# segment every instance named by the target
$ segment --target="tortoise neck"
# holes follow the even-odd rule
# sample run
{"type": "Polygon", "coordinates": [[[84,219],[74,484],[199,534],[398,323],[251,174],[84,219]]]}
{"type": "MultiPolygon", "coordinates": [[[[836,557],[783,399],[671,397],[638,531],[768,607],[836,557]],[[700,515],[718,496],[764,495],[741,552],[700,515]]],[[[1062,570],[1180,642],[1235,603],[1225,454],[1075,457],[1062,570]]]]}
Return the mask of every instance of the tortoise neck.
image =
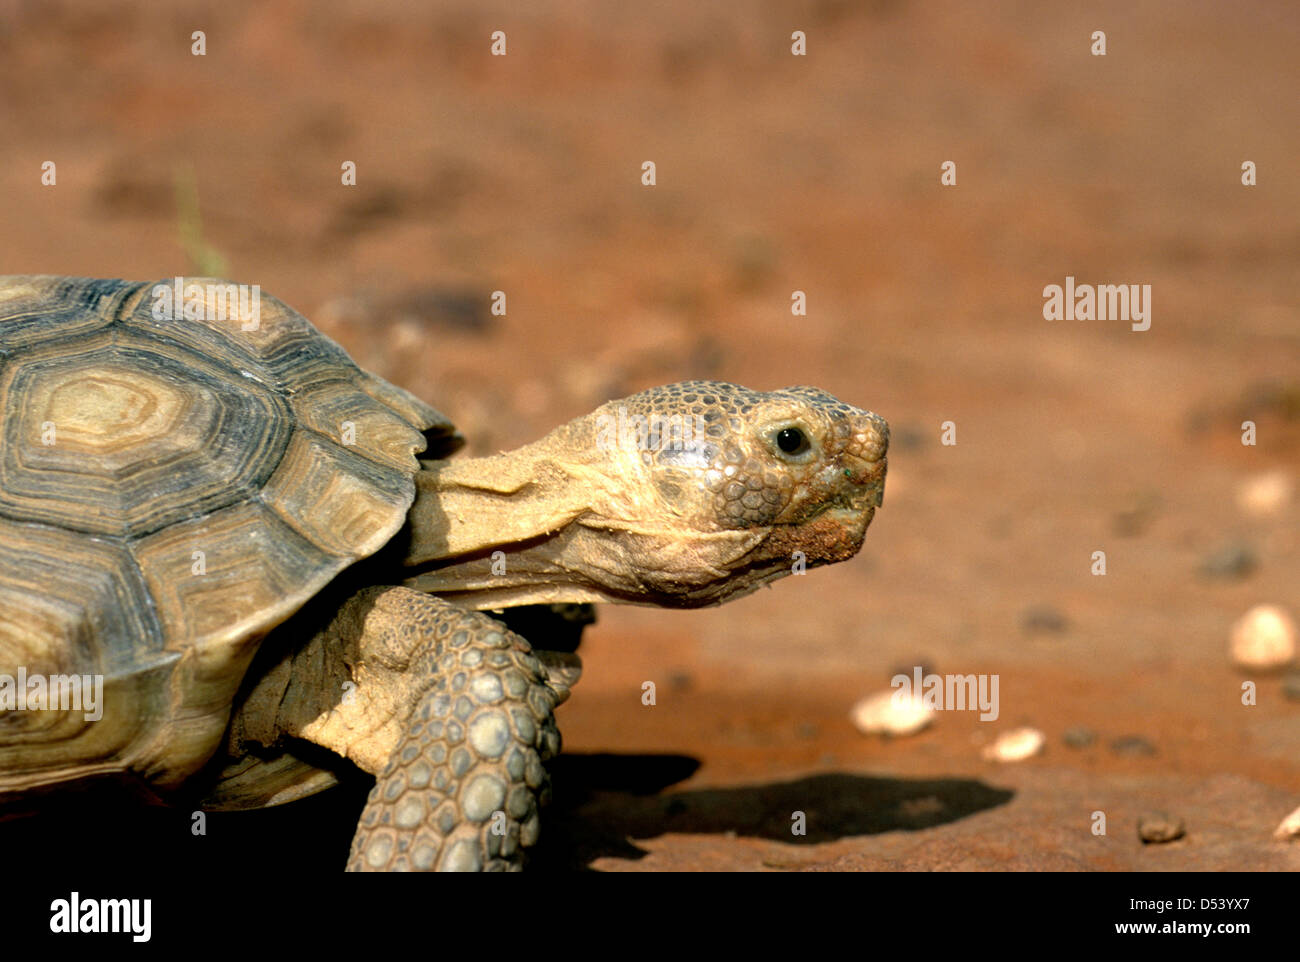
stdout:
{"type": "Polygon", "coordinates": [[[513,453],[455,462],[445,461],[426,463],[416,477],[417,493],[409,516],[411,535],[405,562],[408,566],[439,562],[476,554],[500,544],[529,539],[553,528],[555,497],[564,490],[564,480],[552,466],[530,457],[526,466],[519,460],[526,448],[513,453]]]}
{"type": "Polygon", "coordinates": [[[417,494],[409,516],[410,537],[403,563],[410,570],[407,585],[461,600],[470,607],[485,608],[554,601],[592,601],[591,592],[560,585],[553,569],[558,542],[579,516],[603,513],[592,501],[592,493],[608,489],[608,483],[598,483],[599,465],[572,458],[568,452],[584,448],[567,443],[572,429],[568,424],[542,440],[505,454],[468,460],[427,462],[417,476],[417,494]],[[557,448],[566,453],[563,461],[555,456],[557,448]]]}
{"type": "Polygon", "coordinates": [[[765,554],[761,549],[771,533],[768,528],[687,533],[679,519],[662,517],[662,508],[654,499],[654,486],[638,476],[642,467],[634,454],[620,461],[587,444],[578,421],[533,444],[506,454],[472,460],[428,462],[417,476],[417,495],[409,517],[404,584],[479,610],[534,604],[609,602],[695,608],[748,592],[787,572],[789,552],[782,544],[765,554]],[[729,578],[720,580],[718,572],[733,572],[729,578]]]}

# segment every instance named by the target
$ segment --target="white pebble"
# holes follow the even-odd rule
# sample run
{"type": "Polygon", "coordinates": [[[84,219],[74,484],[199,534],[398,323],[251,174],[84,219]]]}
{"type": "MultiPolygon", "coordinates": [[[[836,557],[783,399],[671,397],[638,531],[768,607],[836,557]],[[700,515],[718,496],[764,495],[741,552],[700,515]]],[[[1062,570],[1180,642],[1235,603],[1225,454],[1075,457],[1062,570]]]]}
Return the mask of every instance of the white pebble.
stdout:
{"type": "Polygon", "coordinates": [[[1257,517],[1264,517],[1275,514],[1289,502],[1293,494],[1294,484],[1288,472],[1280,469],[1255,475],[1239,484],[1236,493],[1237,506],[1245,513],[1257,517]]]}
{"type": "Polygon", "coordinates": [[[998,737],[994,743],[983,750],[983,757],[988,760],[1003,762],[1012,762],[1021,761],[1040,753],[1045,745],[1046,737],[1040,730],[1029,727],[1023,727],[1005,733],[998,737]]]}
{"type": "Polygon", "coordinates": [[[1240,618],[1233,626],[1231,632],[1230,649],[1233,662],[1242,668],[1264,670],[1281,668],[1294,660],[1297,646],[1297,627],[1292,618],[1280,607],[1273,605],[1257,605],[1240,618]]]}
{"type": "Polygon", "coordinates": [[[1283,840],[1300,837],[1300,808],[1298,808],[1285,817],[1274,832],[1274,838],[1283,840]]]}
{"type": "Polygon", "coordinates": [[[925,705],[920,697],[894,690],[863,697],[851,710],[850,716],[855,726],[865,734],[883,734],[898,736],[914,734],[928,726],[933,720],[933,710],[925,705]]]}

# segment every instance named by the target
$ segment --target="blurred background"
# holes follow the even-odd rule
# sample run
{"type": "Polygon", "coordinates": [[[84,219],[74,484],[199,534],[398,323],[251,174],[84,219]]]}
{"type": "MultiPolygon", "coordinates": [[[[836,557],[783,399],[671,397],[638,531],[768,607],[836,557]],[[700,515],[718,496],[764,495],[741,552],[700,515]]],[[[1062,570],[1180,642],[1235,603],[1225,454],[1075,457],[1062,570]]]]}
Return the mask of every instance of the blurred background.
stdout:
{"type": "Polygon", "coordinates": [[[1258,602],[1300,609],[1295,479],[1300,466],[1299,178],[1300,7],[1291,3],[971,4],[900,0],[697,3],[315,2],[0,1],[0,271],[152,279],[206,272],[261,286],[304,313],[366,366],[448,412],[479,454],[515,447],[606,400],[658,383],[706,376],[765,389],[811,383],[889,418],[894,431],[886,496],[860,557],[718,609],[685,613],[605,607],[583,641],[586,676],[558,717],[566,739],[545,844],[562,865],[599,868],[1300,868],[1300,847],[1270,839],[1275,824],[1300,803],[1300,679],[1234,668],[1227,643],[1233,622],[1258,602]],[[849,721],[852,705],[918,664],[936,672],[1000,674],[1001,713],[996,723],[949,711],[912,737],[867,737],[849,721]],[[1124,321],[1044,321],[1043,288],[1070,275],[1082,283],[1151,284],[1152,328],[1135,334],[1124,321]],[[1043,752],[1015,765],[981,757],[998,735],[1023,724],[1047,736],[1043,752]],[[1182,841],[1143,846],[1133,826],[1153,808],[1186,821],[1182,841]],[[793,810],[808,814],[809,836],[790,836],[793,810]],[[1258,705],[1241,705],[1241,681],[1258,682],[1258,705]],[[489,55],[494,30],[506,32],[507,56],[489,55]],[[644,680],[658,683],[657,706],[640,704],[644,680]],[[1108,813],[1106,837],[1089,832],[1094,810],[1108,813]],[[794,290],[807,292],[807,316],[791,315],[794,290]],[[806,32],[807,56],[791,56],[793,31],[806,32]],[[507,293],[507,315],[489,312],[494,290],[507,293]],[[956,164],[956,187],[940,186],[943,162],[956,164]],[[1257,445],[1241,444],[1242,421],[1257,424],[1257,445]],[[657,185],[641,185],[642,162],[656,163],[657,185]],[[1107,55],[1092,56],[1093,31],[1106,32],[1107,55]],[[1107,575],[1092,575],[1093,551],[1106,551],[1107,575]],[[1242,186],[1243,162],[1256,164],[1258,186],[1242,186]],[[942,422],[954,422],[957,444],[940,444],[942,422]],[[44,162],[56,163],[57,185],[41,185],[44,162]],[[205,31],[206,55],[192,55],[193,31],[205,31]]]}

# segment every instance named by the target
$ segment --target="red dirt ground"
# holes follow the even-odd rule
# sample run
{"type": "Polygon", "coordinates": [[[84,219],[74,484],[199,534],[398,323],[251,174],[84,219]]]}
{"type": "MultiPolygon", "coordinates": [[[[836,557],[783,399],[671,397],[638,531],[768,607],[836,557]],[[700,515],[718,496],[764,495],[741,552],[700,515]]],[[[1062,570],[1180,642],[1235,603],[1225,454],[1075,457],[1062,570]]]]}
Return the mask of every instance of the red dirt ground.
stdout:
{"type": "Polygon", "coordinates": [[[1259,677],[1258,706],[1244,707],[1226,646],[1231,622],[1259,601],[1300,608],[1296,499],[1259,518],[1237,507],[1239,486],[1268,469],[1300,474],[1300,324],[1297,312],[1300,10],[1289,4],[1111,3],[1081,14],[1069,6],[807,0],[747,4],[451,3],[175,3],[163,14],[142,2],[0,2],[0,271],[150,278],[202,270],[210,248],[222,273],[274,293],[313,319],[365,366],[438,404],[469,434],[475,455],[520,444],[612,397],[665,381],[708,376],[765,388],[809,382],[890,419],[894,433],[886,498],[858,558],[711,611],[605,608],[584,642],[585,679],[558,715],[566,738],[545,853],[599,869],[884,869],[889,868],[1300,869],[1300,846],[1271,840],[1273,826],[1300,803],[1300,701],[1284,699],[1278,677],[1259,677]],[[862,736],[848,722],[851,704],[917,663],[939,672],[1000,674],[1000,719],[945,712],[924,734],[888,741],[862,736]],[[1152,329],[1135,334],[1124,321],[1044,321],[1042,288],[1069,275],[1089,283],[1151,284],[1152,329]],[[999,733],[1027,723],[1047,733],[1045,753],[1013,766],[983,761],[979,751],[999,733]],[[1187,836],[1169,845],[1141,845],[1135,821],[1155,808],[1184,818],[1187,836]],[[1202,563],[1224,545],[1249,548],[1257,565],[1234,578],[1201,575],[1202,563]],[[194,183],[202,234],[177,200],[177,181],[194,183]],[[1068,748],[1061,736],[1078,725],[1097,733],[1092,748],[1068,748]],[[487,56],[492,30],[507,31],[508,56],[487,56]],[[507,317],[487,314],[489,292],[507,291],[507,317]],[[1058,630],[1025,623],[1037,608],[1050,609],[1058,630]],[[794,29],[808,32],[808,57],[789,54],[794,29]],[[1124,736],[1141,736],[1154,752],[1115,750],[1124,736]],[[940,187],[940,163],[956,162],[958,186],[940,187]],[[790,315],[793,290],[808,292],[808,316],[790,315]],[[808,837],[790,836],[791,812],[808,815],[808,837]],[[356,161],[358,186],[340,186],[340,164],[356,161]],[[658,186],[640,185],[642,161],[657,162],[658,186]],[[39,185],[43,161],[57,162],[57,187],[39,185]],[[1095,29],[1107,31],[1107,56],[1088,54],[1095,29]],[[1239,443],[1244,419],[1258,423],[1258,445],[1239,443]],[[1240,184],[1243,160],[1258,165],[1258,187],[1240,184]],[[189,54],[195,29],[207,31],[207,56],[189,54]],[[640,704],[644,680],[658,683],[657,706],[640,704]],[[1108,575],[1089,573],[1095,550],[1107,552],[1108,575]],[[955,422],[958,444],[939,444],[943,421],[955,422]],[[1108,835],[1091,834],[1094,810],[1107,813],[1108,835]]]}

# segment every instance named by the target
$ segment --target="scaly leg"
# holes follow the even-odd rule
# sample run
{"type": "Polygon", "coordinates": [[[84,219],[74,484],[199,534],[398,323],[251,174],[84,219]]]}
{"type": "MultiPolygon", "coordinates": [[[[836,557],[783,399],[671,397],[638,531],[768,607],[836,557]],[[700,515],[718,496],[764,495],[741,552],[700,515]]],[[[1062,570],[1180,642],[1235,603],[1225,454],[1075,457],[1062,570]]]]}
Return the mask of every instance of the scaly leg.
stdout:
{"type": "Polygon", "coordinates": [[[561,750],[552,710],[566,698],[579,673],[575,655],[535,654],[526,641],[492,618],[409,588],[369,588],[346,601],[331,624],[267,677],[251,699],[236,728],[244,740],[271,744],[280,733],[304,738],[343,754],[377,777],[353,841],[348,871],[504,870],[521,868],[524,849],[536,842],[539,830],[538,808],[549,800],[549,782],[543,763],[561,750]]]}
{"type": "Polygon", "coordinates": [[[398,742],[371,793],[352,846],[348,870],[467,870],[520,868],[523,849],[537,842],[539,827],[538,808],[548,800],[549,786],[543,762],[559,752],[560,738],[552,713],[563,694],[548,684],[548,672],[524,640],[484,613],[467,611],[412,590],[403,601],[426,612],[423,643],[413,655],[408,673],[414,678],[412,705],[398,742]]]}

